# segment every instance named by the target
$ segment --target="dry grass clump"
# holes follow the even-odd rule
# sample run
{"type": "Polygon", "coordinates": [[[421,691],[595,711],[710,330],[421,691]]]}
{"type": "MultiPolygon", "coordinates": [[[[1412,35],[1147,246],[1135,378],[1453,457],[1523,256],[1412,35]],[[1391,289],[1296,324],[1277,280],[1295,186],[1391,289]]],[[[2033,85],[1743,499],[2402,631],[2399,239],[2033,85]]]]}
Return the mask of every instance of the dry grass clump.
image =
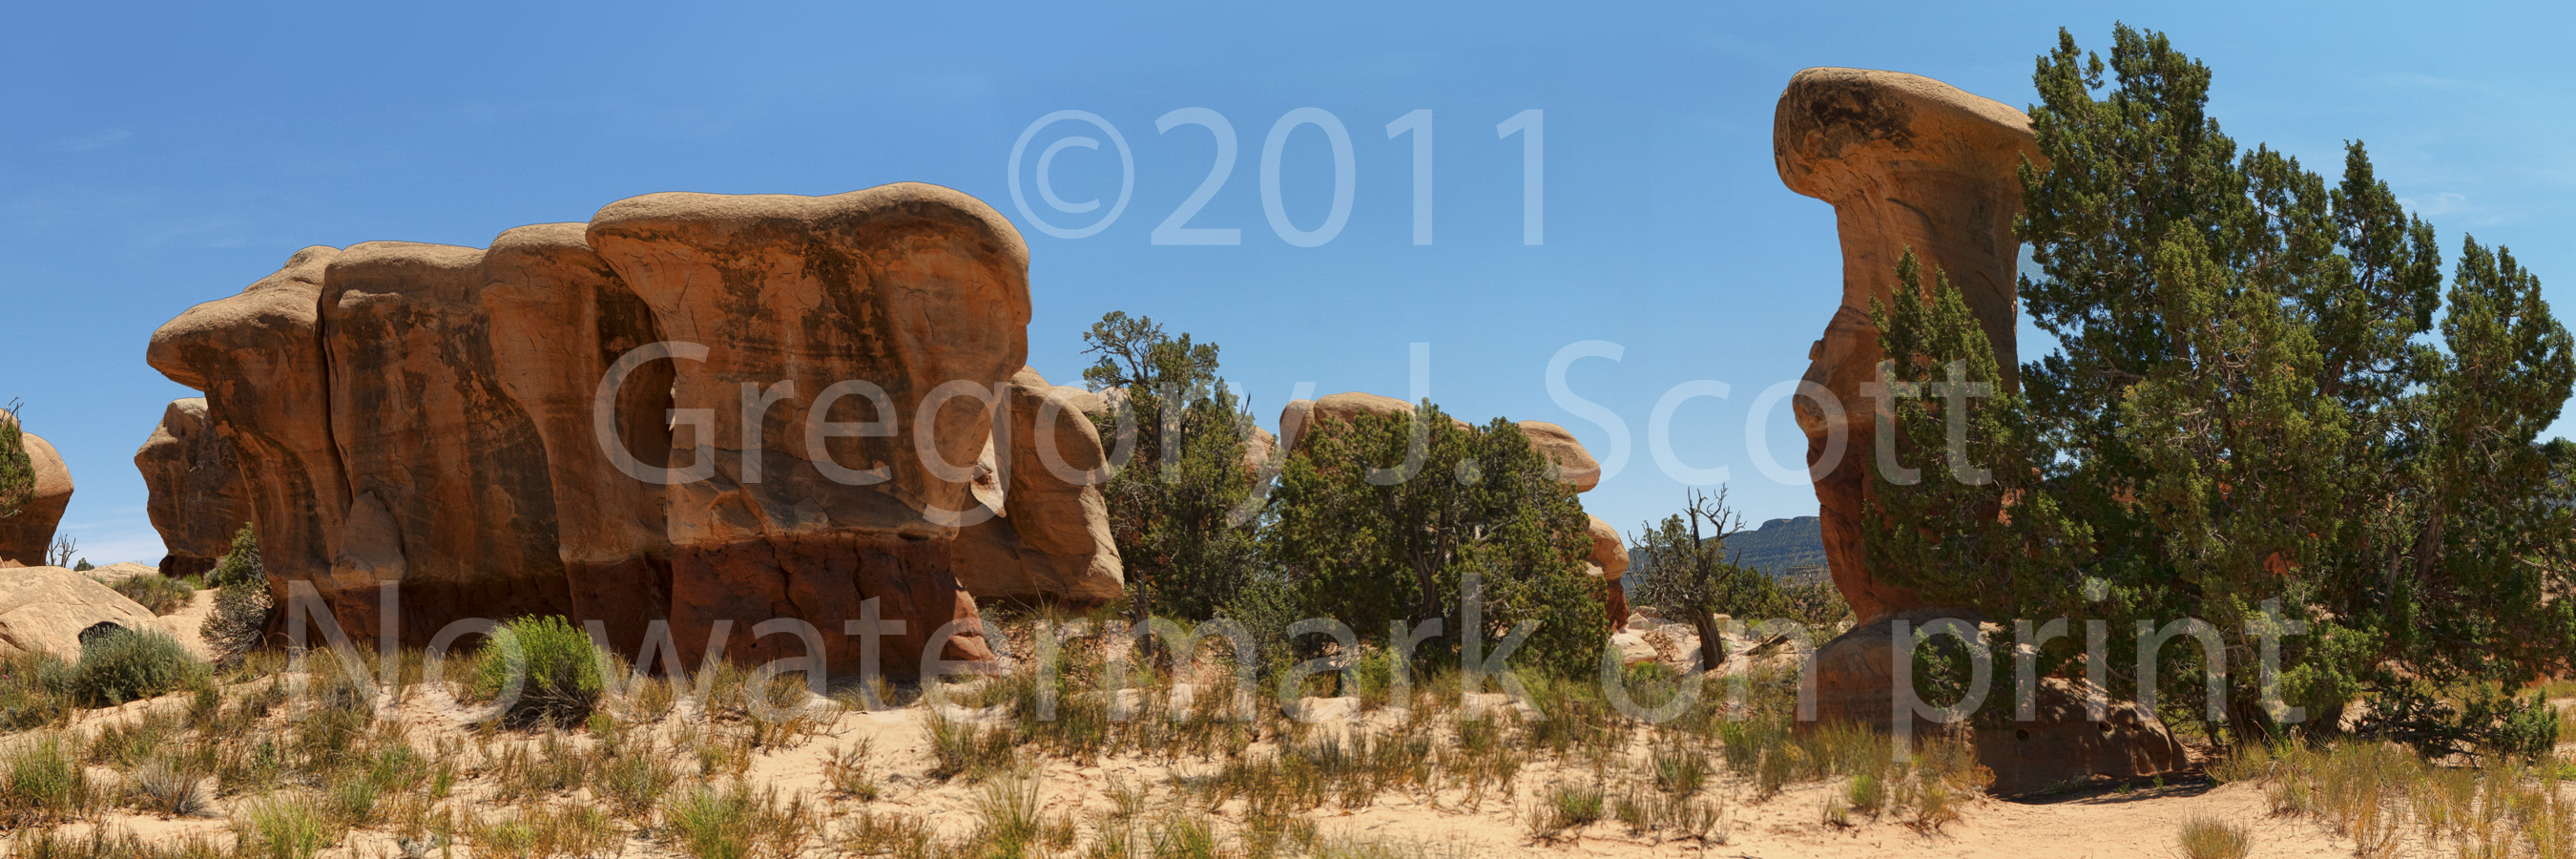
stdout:
{"type": "Polygon", "coordinates": [[[2563,795],[2561,762],[2492,757],[2477,766],[2432,762],[2401,746],[2379,741],[2352,741],[2321,747],[2294,740],[2269,749],[2243,749],[2226,769],[2241,776],[2259,766],[2274,812],[2320,817],[2357,841],[2364,856],[2394,855],[2413,836],[2432,848],[2448,847],[2465,856],[2576,857],[2576,810],[2563,795]]]}
{"type": "Polygon", "coordinates": [[[584,857],[614,855],[626,834],[607,815],[597,809],[578,807],[538,808],[511,811],[494,818],[472,820],[464,829],[467,838],[482,852],[494,855],[520,857],[584,857]]]}
{"type": "Polygon", "coordinates": [[[2194,817],[2183,824],[2177,836],[2178,845],[2185,859],[2245,859],[2251,851],[2252,835],[2250,828],[2242,824],[2209,817],[2194,817]]]}

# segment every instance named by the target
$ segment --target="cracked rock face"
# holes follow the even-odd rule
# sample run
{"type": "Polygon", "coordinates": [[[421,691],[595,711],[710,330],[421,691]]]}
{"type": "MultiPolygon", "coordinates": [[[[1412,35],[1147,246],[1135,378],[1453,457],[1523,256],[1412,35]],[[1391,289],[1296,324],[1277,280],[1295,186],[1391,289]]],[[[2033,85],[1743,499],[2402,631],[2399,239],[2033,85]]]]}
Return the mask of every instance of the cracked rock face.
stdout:
{"type": "Polygon", "coordinates": [[[1897,262],[1909,248],[1922,264],[1927,287],[1935,270],[1945,273],[1985,329],[2007,388],[2017,386],[2015,268],[2020,247],[2011,226],[2022,205],[2018,171],[2026,157],[2045,168],[2022,112],[1925,77],[1894,72],[1813,67],[1795,75],[1777,103],[1773,148],[1779,174],[1789,189],[1833,204],[1843,257],[1842,299],[1813,348],[1804,380],[1829,390],[1842,406],[1838,412],[1805,397],[1798,398],[1797,419],[1807,435],[1831,576],[1859,618],[1867,621],[1919,605],[1916,596],[1882,581],[1865,567],[1859,516],[1868,493],[1865,459],[1875,448],[1873,401],[1862,394],[1884,355],[1869,316],[1870,301],[1892,299],[1897,262]]]}
{"type": "MultiPolygon", "coordinates": [[[[872,651],[842,625],[867,613],[891,621],[877,662],[899,677],[919,671],[923,657],[989,661],[973,596],[953,576],[952,539],[980,510],[974,482],[997,415],[1015,414],[1002,383],[1023,366],[1029,309],[1025,247],[1007,222],[975,199],[937,186],[902,184],[825,197],[652,194],[611,204],[589,223],[523,226],[482,249],[395,242],[307,249],[241,294],[193,308],[157,331],[148,358],[167,377],[206,392],[206,418],[235,450],[249,518],[257,525],[277,596],[307,582],[355,636],[390,631],[417,645],[454,619],[544,613],[600,623],[614,645],[632,652],[663,624],[685,661],[715,650],[746,663],[813,654],[848,674],[872,651]],[[388,581],[400,592],[400,617],[380,616],[378,587],[388,581]]],[[[1050,558],[1077,552],[1067,526],[1032,488],[1027,517],[1050,558]]]]}

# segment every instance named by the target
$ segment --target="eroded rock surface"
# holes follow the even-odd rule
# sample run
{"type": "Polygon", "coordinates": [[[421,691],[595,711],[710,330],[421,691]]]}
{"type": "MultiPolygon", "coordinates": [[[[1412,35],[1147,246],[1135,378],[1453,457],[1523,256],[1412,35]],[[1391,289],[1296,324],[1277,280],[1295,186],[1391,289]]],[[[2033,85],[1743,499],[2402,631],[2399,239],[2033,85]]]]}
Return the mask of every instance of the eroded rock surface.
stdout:
{"type": "MultiPolygon", "coordinates": [[[[238,455],[246,499],[279,597],[292,581],[311,583],[340,623],[361,637],[379,632],[377,583],[399,582],[403,639],[417,643],[452,619],[550,612],[599,623],[621,649],[640,645],[660,620],[689,662],[715,647],[740,662],[820,654],[834,671],[855,671],[868,647],[843,622],[879,616],[885,668],[909,676],[936,635],[933,658],[989,661],[972,596],[952,576],[951,538],[978,518],[977,477],[990,479],[994,415],[1014,416],[1003,382],[1025,359],[1026,250],[1008,223],[972,197],[909,183],[826,197],[653,194],[611,204],[589,223],[542,225],[507,231],[487,249],[391,242],[307,249],[239,295],[195,307],[156,332],[148,359],[168,377],[207,392],[207,417],[238,455]]],[[[1075,556],[1088,525],[1031,487],[1028,541],[1053,564],[1075,556]]],[[[1096,580],[1098,562],[1072,562],[1096,580]]]]}
{"type": "Polygon", "coordinates": [[[248,497],[233,444],[216,429],[204,398],[186,398],[170,402],[160,423],[135,455],[135,463],[147,486],[147,512],[168,553],[159,565],[162,574],[175,577],[208,573],[229,549],[235,533],[251,519],[248,497]]]}
{"type": "Polygon", "coordinates": [[[2017,385],[2015,268],[2019,248],[2011,222],[2022,206],[2017,171],[2026,157],[2044,167],[2023,112],[1922,76],[1870,70],[1813,67],[1795,75],[1776,105],[1774,139],[1777,172],[1789,189],[1833,204],[1843,257],[1842,301],[1812,351],[1804,380],[1824,387],[1840,402],[1838,412],[1806,397],[1797,398],[1796,416],[1807,437],[1831,575],[1859,618],[1869,620],[1919,605],[1916,596],[1869,573],[1861,548],[1860,514],[1868,494],[1866,460],[1875,449],[1874,401],[1863,394],[1884,354],[1868,314],[1871,300],[1891,301],[1899,258],[1910,248],[1921,263],[1927,288],[1937,269],[1959,290],[1995,348],[2006,387],[2017,385]]]}
{"type": "Polygon", "coordinates": [[[1052,385],[1032,368],[1023,368],[1011,378],[1007,429],[1008,457],[995,453],[1007,491],[1000,515],[961,529],[956,546],[958,557],[955,570],[961,584],[979,598],[1000,597],[1031,601],[1058,601],[1072,605],[1099,605],[1123,594],[1123,570],[1110,529],[1105,500],[1098,486],[1108,478],[1107,454],[1095,426],[1082,408],[1089,393],[1080,388],[1052,385]]]}
{"type": "MultiPolygon", "coordinates": [[[[290,581],[330,582],[334,552],[349,504],[347,485],[331,431],[325,358],[319,321],[323,277],[338,248],[309,247],[295,253],[282,268],[233,296],[195,306],[155,331],[147,351],[148,364],[174,381],[205,393],[210,416],[238,455],[245,493],[274,595],[283,605],[290,581]]],[[[345,616],[351,621],[373,616],[345,616]]]]}

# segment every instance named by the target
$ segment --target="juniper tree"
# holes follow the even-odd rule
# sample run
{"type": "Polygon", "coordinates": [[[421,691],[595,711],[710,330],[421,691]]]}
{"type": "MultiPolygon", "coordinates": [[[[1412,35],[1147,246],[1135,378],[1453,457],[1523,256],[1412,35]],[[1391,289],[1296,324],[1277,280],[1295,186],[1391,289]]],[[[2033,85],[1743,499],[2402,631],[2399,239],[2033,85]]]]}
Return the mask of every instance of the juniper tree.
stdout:
{"type": "MultiPolygon", "coordinates": [[[[2037,63],[2032,128],[2051,169],[2022,168],[2025,210],[2016,227],[2038,267],[2019,287],[2033,321],[2060,341],[2057,351],[2021,368],[2022,393],[1984,398],[1967,411],[1969,460],[1991,472],[1985,485],[1950,480],[1926,463],[1943,456],[1946,404],[1929,396],[1897,400],[1902,449],[1927,479],[1909,486],[1882,482],[1870,528],[1872,564],[1933,600],[2020,617],[2110,618],[2122,642],[2132,622],[2202,618],[2223,635],[2230,673],[2229,729],[2262,735],[2273,727],[2256,688],[2257,643],[2245,633],[2269,601],[2309,631],[2284,643],[2282,693],[2316,725],[2332,726],[2348,700],[2372,700],[2371,730],[2433,750],[2545,750],[2553,724],[2505,690],[2569,667],[2576,650],[2576,613],[2566,601],[2576,534],[2567,499],[2568,444],[2538,442],[2576,381],[2569,336],[2511,253],[2465,238],[2446,290],[2434,228],[2404,211],[2358,141],[2346,144],[2341,180],[2331,184],[2294,158],[2261,146],[2242,153],[2205,112],[2211,73],[2156,34],[2118,27],[2108,64],[2066,35],[2037,63]]],[[[1893,379],[1941,386],[1955,361],[1967,383],[1992,382],[1990,347],[1937,277],[1927,299],[1909,265],[1895,305],[1881,311],[1893,379]]],[[[2164,701],[2196,700],[2199,661],[2167,655],[2164,701]]],[[[2110,664],[2135,665],[2123,647],[2110,664]]]]}
{"type": "Polygon", "coordinates": [[[1169,335],[1151,319],[1112,311],[1085,333],[1086,351],[1099,357],[1084,373],[1085,384],[1096,391],[1114,391],[1115,413],[1095,419],[1105,440],[1130,433],[1132,457],[1102,486],[1112,530],[1129,584],[1129,599],[1139,620],[1147,611],[1193,619],[1208,619],[1245,587],[1259,561],[1256,537],[1260,505],[1253,499],[1254,477],[1244,466],[1244,438],[1252,419],[1218,374],[1218,345],[1169,335]]]}
{"type": "Polygon", "coordinates": [[[1440,632],[1422,654],[1455,652],[1466,618],[1471,573],[1481,582],[1474,603],[1488,647],[1521,620],[1540,624],[1518,651],[1527,663],[1574,675],[1593,670],[1607,638],[1606,605],[1599,583],[1584,570],[1590,546],[1587,518],[1569,486],[1555,479],[1549,465],[1514,424],[1499,418],[1481,427],[1460,426],[1426,399],[1413,415],[1362,414],[1350,423],[1331,419],[1306,427],[1271,496],[1277,514],[1268,545],[1309,611],[1347,623],[1365,639],[1383,641],[1392,622],[1414,627],[1437,618],[1440,632]]]}

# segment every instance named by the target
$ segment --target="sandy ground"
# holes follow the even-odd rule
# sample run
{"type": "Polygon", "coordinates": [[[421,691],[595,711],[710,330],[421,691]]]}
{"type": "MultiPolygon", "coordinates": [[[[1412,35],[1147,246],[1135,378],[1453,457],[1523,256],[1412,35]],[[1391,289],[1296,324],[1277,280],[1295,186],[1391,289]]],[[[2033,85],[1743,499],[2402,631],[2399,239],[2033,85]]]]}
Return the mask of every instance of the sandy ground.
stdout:
{"type": "MultiPolygon", "coordinates": [[[[2338,857],[2355,855],[2356,844],[2313,818],[2273,816],[2261,785],[2197,783],[2073,794],[2026,802],[1974,797],[1958,821],[1929,834],[1894,821],[1855,816],[1849,828],[1826,822],[1824,809],[1840,783],[1809,783],[1756,803],[1751,785],[1720,771],[1703,795],[1724,797],[1720,839],[1658,843],[1630,836],[1611,819],[1548,842],[1532,837],[1526,813],[1552,783],[1590,778],[1542,760],[1525,765],[1508,792],[1494,791],[1472,806],[1462,790],[1383,794],[1358,811],[1327,804],[1313,815],[1322,834],[1418,847],[1425,856],[1646,857],[1650,856],[1797,857],[2165,857],[2181,855],[2174,839],[2185,821],[2204,817],[2243,823],[2255,833],[2252,857],[2338,857]]],[[[884,712],[844,712],[800,746],[756,754],[748,770],[749,783],[818,798],[828,820],[844,820],[861,810],[919,815],[953,838],[972,833],[982,785],[932,779],[925,705],[884,712]],[[885,791],[877,801],[831,800],[824,764],[838,749],[861,740],[871,744],[871,770],[885,791]]],[[[1047,757],[1037,765],[1043,814],[1073,813],[1089,841],[1091,816],[1112,810],[1111,785],[1146,786],[1148,808],[1175,809],[1185,801],[1174,788],[1174,777],[1212,772],[1218,762],[1188,761],[1175,765],[1147,757],[1125,755],[1087,766],[1047,757]]],[[[240,800],[224,800],[210,818],[165,819],[119,811],[63,830],[74,835],[96,826],[130,830],[158,842],[199,836],[227,846],[233,841],[224,815],[240,800]]],[[[414,694],[382,717],[401,721],[424,749],[437,737],[467,738],[464,709],[440,694],[414,694]]],[[[390,834],[362,829],[322,855],[363,859],[401,856],[390,834]]],[[[75,724],[83,730],[137,718],[148,709],[182,710],[186,704],[175,696],[82,714],[75,724]]],[[[196,605],[163,620],[176,636],[202,650],[195,630],[212,604],[202,593],[196,605]]],[[[619,856],[658,857],[678,855],[643,832],[627,839],[619,856]]],[[[2457,846],[2415,844],[2399,855],[2453,855],[2457,846]]],[[[469,780],[456,795],[469,810],[498,811],[473,805],[480,790],[469,780]]],[[[837,855],[816,842],[805,855],[837,855]]],[[[114,780],[112,771],[93,767],[93,776],[114,780]]],[[[450,856],[473,855],[461,844],[450,856]]]]}

